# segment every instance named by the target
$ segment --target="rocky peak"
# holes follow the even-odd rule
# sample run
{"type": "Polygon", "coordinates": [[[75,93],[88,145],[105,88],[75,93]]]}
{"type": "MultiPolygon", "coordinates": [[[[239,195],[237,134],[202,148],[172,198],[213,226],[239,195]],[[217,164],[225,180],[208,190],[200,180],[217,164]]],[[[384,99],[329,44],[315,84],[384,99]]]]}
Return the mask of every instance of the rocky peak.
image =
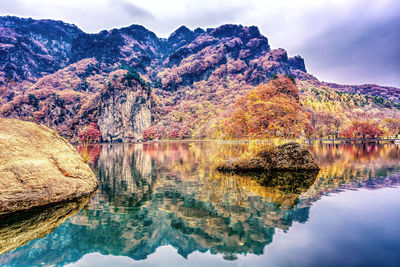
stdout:
{"type": "Polygon", "coordinates": [[[64,23],[60,21],[44,20],[22,19],[14,17],[0,17],[0,53],[0,80],[11,79],[15,81],[21,81],[28,80],[33,81],[46,74],[54,72],[68,64],[71,56],[71,42],[82,33],[76,26],[64,23]]]}
{"type": "Polygon", "coordinates": [[[169,50],[175,50],[189,43],[195,39],[198,35],[199,34],[192,31],[185,26],[181,26],[168,37],[167,43],[169,50]]]}
{"type": "Polygon", "coordinates": [[[125,34],[131,37],[140,42],[142,41],[155,40],[158,42],[159,40],[155,33],[152,32],[147,29],[141,25],[133,24],[131,26],[122,28],[120,29],[115,29],[112,31],[119,31],[123,34],[125,34]]]}
{"type": "Polygon", "coordinates": [[[34,35],[42,35],[50,39],[59,39],[61,38],[69,40],[77,37],[78,35],[84,33],[76,25],[62,22],[62,21],[46,19],[40,20],[35,20],[31,18],[21,18],[13,16],[0,16],[0,27],[11,28],[19,32],[34,35]]]}
{"type": "Polygon", "coordinates": [[[244,42],[242,43],[246,43],[253,39],[258,39],[263,41],[266,49],[267,46],[269,51],[269,47],[267,38],[261,34],[257,26],[245,26],[233,24],[225,24],[227,25],[223,25],[216,28],[211,28],[207,29],[207,33],[210,35],[220,39],[227,38],[239,38],[244,42]]]}
{"type": "Polygon", "coordinates": [[[168,41],[172,42],[177,39],[187,38],[188,39],[193,38],[194,32],[190,30],[190,29],[183,25],[176,30],[168,37],[168,41]]]}

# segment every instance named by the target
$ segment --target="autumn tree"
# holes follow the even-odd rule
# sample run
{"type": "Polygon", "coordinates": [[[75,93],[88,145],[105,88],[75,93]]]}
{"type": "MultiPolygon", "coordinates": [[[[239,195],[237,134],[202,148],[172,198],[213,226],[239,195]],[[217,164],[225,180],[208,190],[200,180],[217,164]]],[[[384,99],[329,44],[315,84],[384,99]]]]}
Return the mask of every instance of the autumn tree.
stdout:
{"type": "Polygon", "coordinates": [[[362,138],[371,137],[381,137],[383,133],[382,131],[377,124],[374,123],[369,121],[353,121],[350,126],[349,126],[344,130],[342,131],[340,135],[346,138],[359,138],[364,137],[362,138]]]}
{"type": "Polygon", "coordinates": [[[100,140],[101,134],[100,132],[97,124],[93,122],[90,123],[90,124],[84,127],[83,128],[78,134],[79,138],[80,138],[81,142],[85,143],[90,142],[99,142],[100,140]]]}
{"type": "Polygon", "coordinates": [[[298,94],[299,90],[291,79],[283,76],[280,76],[272,80],[267,84],[263,84],[258,86],[246,95],[238,99],[232,113],[224,122],[223,126],[226,135],[230,137],[239,138],[243,137],[250,138],[259,138],[280,136],[283,137],[297,137],[309,133],[312,129],[310,122],[310,114],[304,111],[300,103],[298,94]]]}

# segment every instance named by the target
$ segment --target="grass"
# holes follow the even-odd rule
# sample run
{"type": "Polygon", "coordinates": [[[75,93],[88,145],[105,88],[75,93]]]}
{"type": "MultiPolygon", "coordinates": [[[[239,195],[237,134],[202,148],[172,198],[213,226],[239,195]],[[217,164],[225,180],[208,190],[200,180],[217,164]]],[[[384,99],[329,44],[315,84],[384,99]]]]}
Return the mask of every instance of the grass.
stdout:
{"type": "Polygon", "coordinates": [[[84,162],[87,163],[90,161],[90,157],[88,149],[88,147],[91,143],[91,140],[89,139],[87,140],[82,142],[81,152],[80,150],[81,157],[82,157],[84,162]]]}

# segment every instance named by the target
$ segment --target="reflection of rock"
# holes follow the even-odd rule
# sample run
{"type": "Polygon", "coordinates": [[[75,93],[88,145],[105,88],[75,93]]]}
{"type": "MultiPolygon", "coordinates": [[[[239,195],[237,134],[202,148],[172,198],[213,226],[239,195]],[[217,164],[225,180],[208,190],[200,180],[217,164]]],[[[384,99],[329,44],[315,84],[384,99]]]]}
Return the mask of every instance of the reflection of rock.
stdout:
{"type": "Polygon", "coordinates": [[[234,179],[235,187],[230,186],[229,190],[231,194],[241,190],[252,192],[258,196],[271,199],[274,202],[284,207],[292,207],[296,204],[298,196],[303,193],[306,192],[315,181],[319,171],[303,171],[301,172],[283,172],[261,173],[249,173],[238,175],[239,174],[215,173],[212,177],[222,182],[214,182],[211,190],[226,192],[228,191],[224,186],[229,179],[234,179]]]}
{"type": "Polygon", "coordinates": [[[55,131],[51,130],[46,127],[37,125],[33,123],[9,119],[0,119],[0,215],[8,213],[76,198],[94,191],[97,186],[97,179],[88,165],[83,160],[74,147],[70,145],[67,141],[59,136],[55,131]]]}
{"type": "Polygon", "coordinates": [[[315,181],[316,173],[299,174],[301,177],[295,177],[297,174],[283,173],[276,174],[272,177],[256,177],[220,174],[208,176],[198,182],[203,185],[199,188],[189,188],[196,185],[181,183],[178,177],[174,179],[170,175],[167,183],[163,185],[161,181],[167,180],[161,177],[156,184],[157,205],[159,210],[167,211],[166,220],[171,228],[190,239],[198,246],[215,253],[223,253],[227,258],[234,259],[236,254],[249,253],[262,254],[264,247],[272,241],[276,228],[288,230],[294,221],[303,222],[308,218],[308,208],[294,207],[295,199],[315,181]],[[276,205],[275,200],[282,201],[284,205],[291,206],[286,208],[276,205]],[[290,179],[289,184],[281,184],[281,180],[290,179]],[[273,202],[267,201],[261,197],[271,197],[273,202]],[[262,185],[264,178],[268,187],[262,185]],[[298,182],[299,178],[304,182],[298,182]]]}
{"type": "Polygon", "coordinates": [[[37,208],[27,211],[23,211],[1,219],[0,222],[0,255],[23,245],[34,239],[40,238],[50,233],[67,219],[80,211],[89,201],[91,196],[85,196],[70,202],[60,203],[45,207],[37,208]]]}
{"type": "Polygon", "coordinates": [[[217,167],[218,170],[223,171],[234,171],[238,172],[245,171],[284,171],[291,170],[289,171],[304,170],[318,170],[319,168],[318,164],[313,154],[304,146],[294,142],[291,142],[274,148],[265,148],[257,152],[254,156],[247,158],[242,157],[237,159],[232,159],[221,162],[217,167]]]}
{"type": "Polygon", "coordinates": [[[143,153],[143,144],[110,144],[108,145],[103,145],[96,168],[98,173],[97,174],[100,182],[101,192],[116,205],[126,205],[124,204],[134,205],[139,202],[150,193],[152,182],[152,177],[151,173],[152,169],[152,164],[150,156],[143,153]]]}

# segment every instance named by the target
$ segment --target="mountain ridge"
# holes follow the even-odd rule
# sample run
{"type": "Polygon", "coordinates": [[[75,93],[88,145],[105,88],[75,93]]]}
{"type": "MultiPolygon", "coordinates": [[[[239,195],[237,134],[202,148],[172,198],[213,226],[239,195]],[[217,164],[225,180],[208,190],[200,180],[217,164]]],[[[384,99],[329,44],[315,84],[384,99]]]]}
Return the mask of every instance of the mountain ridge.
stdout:
{"type": "Polygon", "coordinates": [[[0,18],[0,116],[16,118],[42,123],[56,130],[61,134],[76,141],[78,131],[92,122],[97,123],[102,135],[102,140],[113,142],[120,141],[127,142],[139,140],[141,131],[152,138],[224,138],[223,123],[233,109],[234,103],[258,85],[267,83],[279,76],[287,76],[297,83],[303,108],[309,110],[313,127],[320,130],[321,135],[332,134],[350,125],[355,118],[354,107],[363,110],[365,117],[378,118],[368,110],[379,109],[380,119],[388,117],[395,119],[400,102],[400,89],[376,86],[349,86],[322,82],[307,72],[304,60],[301,56],[290,57],[283,48],[271,49],[267,37],[263,36],[257,27],[228,24],[213,28],[191,30],[185,26],[179,27],[166,38],[161,38],[141,25],[133,24],[127,27],[101,31],[97,33],[85,33],[76,26],[61,21],[28,19],[8,16],[0,18]],[[346,120],[335,114],[329,114],[332,108],[317,112],[318,105],[328,105],[323,101],[334,101],[346,115],[346,120]],[[328,117],[330,122],[342,120],[340,127],[322,125],[328,117]]]}
{"type": "MultiPolygon", "coordinates": [[[[44,51],[53,56],[51,52],[59,47],[64,48],[63,58],[59,57],[54,58],[54,62],[61,60],[62,64],[51,64],[45,73],[51,73],[79,60],[86,58],[94,57],[107,63],[115,63],[125,56],[122,50],[124,48],[128,49],[133,47],[135,49],[125,52],[139,52],[135,63],[132,58],[125,58],[130,65],[134,64],[139,70],[144,71],[144,67],[154,64],[150,58],[159,59],[170,57],[169,65],[179,62],[179,58],[218,41],[218,39],[231,38],[236,34],[245,44],[252,39],[259,39],[259,44],[253,42],[249,44],[266,52],[270,50],[268,39],[261,34],[256,26],[247,26],[227,24],[214,28],[189,30],[186,26],[182,26],[176,30],[167,38],[158,38],[156,34],[148,30],[141,25],[135,24],[117,29],[105,30],[95,33],[85,33],[75,25],[53,20],[38,20],[21,18],[10,16],[2,16],[0,20],[0,27],[14,30],[16,35],[29,31],[32,41],[22,37],[16,42],[11,42],[10,45],[16,45],[20,43],[33,42],[26,45],[33,48],[34,52],[40,55],[45,55],[44,51]],[[202,34],[211,36],[208,40],[196,46],[179,50],[202,34]],[[146,50],[143,41],[151,44],[152,50],[146,50]],[[59,31],[59,25],[71,31],[59,31]],[[56,47],[49,46],[50,41],[56,43],[56,47]],[[40,46],[37,42],[44,44],[44,48],[40,46]],[[132,44],[132,39],[137,42],[132,44]],[[47,29],[44,33],[42,28],[47,29]]],[[[5,66],[1,70],[14,79],[18,81],[28,78],[40,78],[43,71],[36,70],[32,71],[33,75],[25,74],[15,66],[5,66]]],[[[7,44],[8,38],[3,35],[0,39],[0,43],[7,44]]],[[[8,55],[14,52],[9,50],[8,55]]]]}

